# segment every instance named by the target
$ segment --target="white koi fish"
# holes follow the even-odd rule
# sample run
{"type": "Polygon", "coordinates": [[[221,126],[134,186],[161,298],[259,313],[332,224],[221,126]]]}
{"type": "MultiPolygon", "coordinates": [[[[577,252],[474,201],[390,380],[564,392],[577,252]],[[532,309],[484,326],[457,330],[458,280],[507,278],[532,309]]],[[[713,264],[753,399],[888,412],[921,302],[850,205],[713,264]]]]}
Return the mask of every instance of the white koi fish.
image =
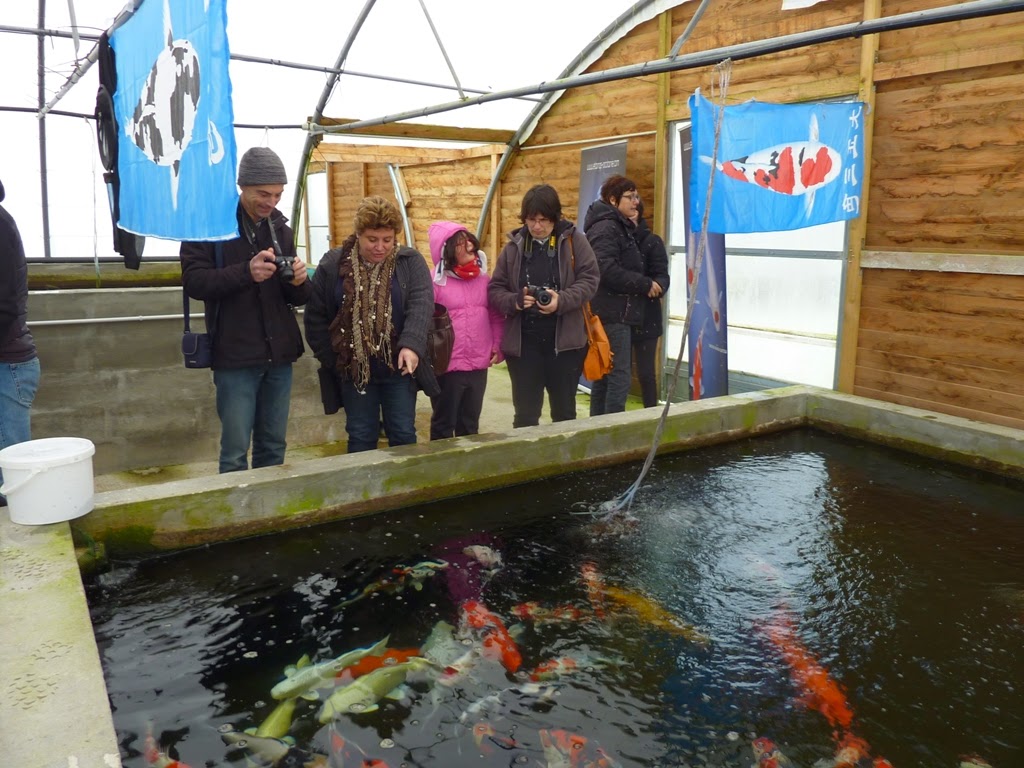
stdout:
{"type": "Polygon", "coordinates": [[[385,637],[373,645],[366,648],[352,650],[332,660],[313,665],[308,665],[308,657],[304,657],[295,665],[285,669],[286,678],[274,686],[271,691],[271,696],[277,700],[300,697],[310,700],[319,700],[316,688],[332,686],[335,677],[348,667],[369,655],[380,655],[386,648],[389,636],[385,637]]]}
{"type": "Polygon", "coordinates": [[[404,697],[401,687],[409,674],[435,666],[427,658],[415,657],[408,661],[393,666],[381,667],[357,679],[348,685],[335,691],[325,702],[318,713],[318,721],[322,724],[329,723],[342,714],[363,713],[376,711],[380,700],[384,698],[400,699],[404,697]]]}

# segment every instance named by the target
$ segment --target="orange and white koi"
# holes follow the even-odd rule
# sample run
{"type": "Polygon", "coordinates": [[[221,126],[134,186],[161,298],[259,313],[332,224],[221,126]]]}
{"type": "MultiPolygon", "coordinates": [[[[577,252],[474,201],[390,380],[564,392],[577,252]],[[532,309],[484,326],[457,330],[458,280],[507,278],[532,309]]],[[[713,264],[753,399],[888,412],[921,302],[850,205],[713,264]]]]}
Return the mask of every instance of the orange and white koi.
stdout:
{"type": "Polygon", "coordinates": [[[462,604],[462,625],[477,630],[481,633],[481,642],[484,657],[499,661],[509,673],[515,673],[522,664],[522,656],[516,644],[502,620],[495,614],[488,610],[481,601],[469,600],[462,604]]]}
{"type": "Polygon", "coordinates": [[[146,723],[146,734],[143,753],[147,764],[156,768],[190,768],[186,763],[173,759],[166,753],[160,750],[153,733],[151,721],[146,723]]]}
{"type": "Polygon", "coordinates": [[[779,768],[792,765],[791,761],[786,757],[772,740],[766,737],[760,737],[753,740],[751,745],[756,763],[756,768],[779,768]]]}
{"type": "Polygon", "coordinates": [[[332,723],[329,729],[330,733],[330,752],[328,756],[328,768],[390,768],[384,760],[369,758],[363,750],[355,743],[347,740],[337,731],[336,726],[332,723]]]}
{"type": "Polygon", "coordinates": [[[591,670],[611,664],[609,660],[601,658],[583,656],[576,658],[569,656],[562,656],[547,660],[541,663],[528,673],[529,680],[536,682],[551,680],[583,670],[591,670]]]}
{"type": "Polygon", "coordinates": [[[605,750],[595,743],[591,743],[586,737],[560,729],[540,729],[539,734],[547,768],[620,768],[621,764],[612,758],[605,750]]]}
{"type": "Polygon", "coordinates": [[[596,616],[601,619],[605,619],[605,586],[603,580],[598,572],[595,564],[591,562],[586,562],[581,565],[581,577],[585,587],[591,604],[596,616]]]}

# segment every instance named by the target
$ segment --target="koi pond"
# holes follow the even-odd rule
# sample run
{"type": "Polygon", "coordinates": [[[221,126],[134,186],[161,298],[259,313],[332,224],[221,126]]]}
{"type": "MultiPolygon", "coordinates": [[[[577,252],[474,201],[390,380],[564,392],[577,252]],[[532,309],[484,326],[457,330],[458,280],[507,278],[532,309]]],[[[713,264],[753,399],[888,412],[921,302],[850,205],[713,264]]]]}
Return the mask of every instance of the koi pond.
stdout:
{"type": "Polygon", "coordinates": [[[819,766],[1024,766],[1024,484],[813,430],[798,430],[659,458],[625,517],[599,522],[580,511],[616,497],[636,479],[639,464],[584,473],[435,504],[113,566],[86,585],[124,766],[251,766],[545,766],[549,768],[665,766],[819,766]]]}

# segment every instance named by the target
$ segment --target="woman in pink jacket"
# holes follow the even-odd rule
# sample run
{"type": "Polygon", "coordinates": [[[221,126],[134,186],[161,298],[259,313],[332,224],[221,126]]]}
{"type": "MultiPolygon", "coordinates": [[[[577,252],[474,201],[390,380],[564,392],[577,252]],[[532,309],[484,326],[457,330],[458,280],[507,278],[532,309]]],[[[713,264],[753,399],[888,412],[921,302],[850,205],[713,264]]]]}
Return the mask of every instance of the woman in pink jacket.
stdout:
{"type": "Polygon", "coordinates": [[[479,241],[464,225],[448,221],[432,223],[428,232],[430,251],[435,268],[433,277],[435,301],[447,308],[454,331],[454,345],[447,373],[439,377],[440,394],[432,399],[431,440],[478,433],[488,368],[502,359],[500,348],[504,320],[499,313],[489,307],[487,292],[489,277],[486,271],[486,256],[479,248],[479,241]]]}

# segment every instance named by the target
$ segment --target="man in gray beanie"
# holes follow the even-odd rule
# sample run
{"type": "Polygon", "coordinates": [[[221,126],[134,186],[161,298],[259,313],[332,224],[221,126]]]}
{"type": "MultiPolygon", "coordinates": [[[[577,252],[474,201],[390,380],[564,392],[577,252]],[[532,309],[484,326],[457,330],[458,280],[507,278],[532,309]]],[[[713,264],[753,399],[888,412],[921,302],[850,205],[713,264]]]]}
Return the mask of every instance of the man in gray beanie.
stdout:
{"type": "Polygon", "coordinates": [[[296,257],[293,232],[277,207],[288,179],[282,161],[274,151],[265,147],[253,147],[243,154],[239,165],[238,184],[241,189],[238,210],[239,237],[221,243],[187,242],[181,245],[182,282],[189,296],[205,302],[206,327],[213,340],[212,364],[217,410],[222,425],[219,465],[220,473],[249,469],[248,451],[252,447],[252,468],[283,464],[292,382],[292,365],[304,351],[304,345],[292,307],[306,304],[311,292],[304,261],[296,257]]]}
{"type": "MultiPolygon", "coordinates": [[[[32,336],[27,325],[27,263],[22,241],[17,224],[4,207],[0,205],[0,372],[4,374],[0,378],[0,449],[30,440],[30,411],[40,380],[40,365],[32,336]]],[[[0,182],[0,202],[5,198],[4,186],[0,182]]]]}

